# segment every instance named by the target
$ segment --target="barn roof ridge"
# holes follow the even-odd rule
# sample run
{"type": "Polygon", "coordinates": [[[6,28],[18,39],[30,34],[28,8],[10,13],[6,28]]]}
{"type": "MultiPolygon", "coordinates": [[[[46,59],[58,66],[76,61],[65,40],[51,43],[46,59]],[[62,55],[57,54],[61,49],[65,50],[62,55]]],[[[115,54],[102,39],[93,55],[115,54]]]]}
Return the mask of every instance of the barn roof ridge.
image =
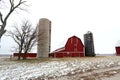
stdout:
{"type": "Polygon", "coordinates": [[[75,37],[81,41],[81,38],[77,37],[79,36],[74,35],[68,38],[69,39],[75,37]]]}

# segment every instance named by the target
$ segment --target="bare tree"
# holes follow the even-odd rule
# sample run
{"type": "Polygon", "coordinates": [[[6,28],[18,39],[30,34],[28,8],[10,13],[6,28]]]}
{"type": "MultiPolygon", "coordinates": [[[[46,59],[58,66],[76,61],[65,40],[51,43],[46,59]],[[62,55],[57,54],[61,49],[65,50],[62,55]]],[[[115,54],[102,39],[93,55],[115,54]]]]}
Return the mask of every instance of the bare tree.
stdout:
{"type": "Polygon", "coordinates": [[[27,34],[25,36],[23,49],[24,55],[23,59],[26,59],[26,53],[30,52],[33,47],[37,41],[37,28],[33,29],[31,28],[31,24],[30,26],[26,21],[26,27],[24,26],[25,27],[24,32],[24,34],[27,34]],[[25,32],[25,30],[26,30],[26,31],[25,32]]]}
{"type": "Polygon", "coordinates": [[[18,59],[20,59],[20,53],[24,53],[24,55],[23,59],[26,59],[26,54],[31,51],[31,50],[36,43],[37,41],[37,28],[33,29],[31,24],[27,21],[25,21],[22,25],[20,29],[16,26],[14,26],[15,30],[12,32],[13,31],[8,31],[8,36],[9,36],[14,40],[18,47],[18,59]]]}
{"type": "MultiPolygon", "coordinates": [[[[23,5],[25,5],[26,1],[22,0],[18,0],[18,2],[19,3],[15,4],[15,0],[9,0],[9,4],[10,4],[9,10],[5,16],[4,13],[3,14],[0,10],[0,24],[1,22],[0,27],[0,40],[1,38],[4,34],[6,32],[5,28],[7,24],[7,21],[11,14],[18,8],[18,9],[23,10],[20,6],[23,5]],[[3,18],[3,16],[4,16],[4,17],[3,18]]],[[[1,3],[3,0],[0,0],[1,3]]]]}

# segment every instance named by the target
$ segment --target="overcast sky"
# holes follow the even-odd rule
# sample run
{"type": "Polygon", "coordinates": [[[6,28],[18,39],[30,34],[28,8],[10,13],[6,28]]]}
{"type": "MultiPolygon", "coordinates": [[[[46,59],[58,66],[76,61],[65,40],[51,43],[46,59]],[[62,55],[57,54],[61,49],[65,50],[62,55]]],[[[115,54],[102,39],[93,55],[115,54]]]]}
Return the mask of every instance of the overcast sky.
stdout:
{"type": "MultiPolygon", "coordinates": [[[[82,41],[84,43],[83,39],[83,35],[88,31],[90,31],[93,33],[95,50],[96,53],[115,53],[115,46],[118,40],[120,40],[120,0],[28,0],[28,4],[32,5],[28,8],[28,12],[23,12],[19,13],[15,12],[10,18],[8,24],[9,25],[5,28],[8,30],[12,30],[12,28],[10,26],[17,22],[19,24],[21,20],[28,19],[32,22],[33,26],[35,27],[39,20],[39,19],[44,18],[45,18],[49,19],[52,23],[52,30],[51,51],[52,51],[58,48],[63,47],[66,42],[68,38],[74,35],[78,36],[82,41]]],[[[4,36],[1,41],[0,46],[1,44],[0,53],[0,54],[7,53],[12,53],[11,51],[11,47],[14,46],[14,42],[9,38],[5,36],[4,36]]],[[[36,52],[36,47],[35,50],[36,52]]]]}

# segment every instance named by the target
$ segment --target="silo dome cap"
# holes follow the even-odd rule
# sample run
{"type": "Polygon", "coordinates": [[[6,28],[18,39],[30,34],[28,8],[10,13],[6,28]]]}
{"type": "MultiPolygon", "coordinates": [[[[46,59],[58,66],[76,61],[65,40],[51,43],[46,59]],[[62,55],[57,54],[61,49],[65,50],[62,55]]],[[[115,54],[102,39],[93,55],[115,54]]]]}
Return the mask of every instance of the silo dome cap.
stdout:
{"type": "Polygon", "coordinates": [[[87,34],[92,34],[92,32],[90,31],[88,31],[87,34]]]}
{"type": "Polygon", "coordinates": [[[46,18],[42,18],[39,20],[48,20],[48,21],[50,20],[46,18]]]}

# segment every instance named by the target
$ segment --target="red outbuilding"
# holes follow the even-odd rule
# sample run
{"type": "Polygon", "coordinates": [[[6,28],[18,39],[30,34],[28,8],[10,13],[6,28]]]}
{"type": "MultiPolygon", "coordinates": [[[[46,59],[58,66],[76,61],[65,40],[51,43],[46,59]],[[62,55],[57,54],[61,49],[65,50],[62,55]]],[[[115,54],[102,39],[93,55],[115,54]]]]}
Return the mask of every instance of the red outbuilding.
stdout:
{"type": "Polygon", "coordinates": [[[120,55],[120,40],[119,40],[116,45],[115,47],[116,51],[116,55],[120,55]]]}
{"type": "Polygon", "coordinates": [[[115,49],[116,47],[116,55],[120,55],[120,46],[116,46],[115,49]]]}
{"type": "Polygon", "coordinates": [[[63,57],[84,57],[85,56],[84,53],[84,46],[80,38],[76,37],[77,36],[74,36],[70,37],[64,47],[58,49],[49,54],[50,57],[54,57],[58,58],[63,57]]]}
{"type": "MultiPolygon", "coordinates": [[[[26,56],[28,58],[36,58],[37,54],[38,53],[27,53],[26,56]]],[[[19,54],[17,53],[13,53],[13,54],[14,57],[18,57],[19,54]]],[[[20,57],[24,57],[26,55],[24,53],[20,53],[20,57]]]]}

